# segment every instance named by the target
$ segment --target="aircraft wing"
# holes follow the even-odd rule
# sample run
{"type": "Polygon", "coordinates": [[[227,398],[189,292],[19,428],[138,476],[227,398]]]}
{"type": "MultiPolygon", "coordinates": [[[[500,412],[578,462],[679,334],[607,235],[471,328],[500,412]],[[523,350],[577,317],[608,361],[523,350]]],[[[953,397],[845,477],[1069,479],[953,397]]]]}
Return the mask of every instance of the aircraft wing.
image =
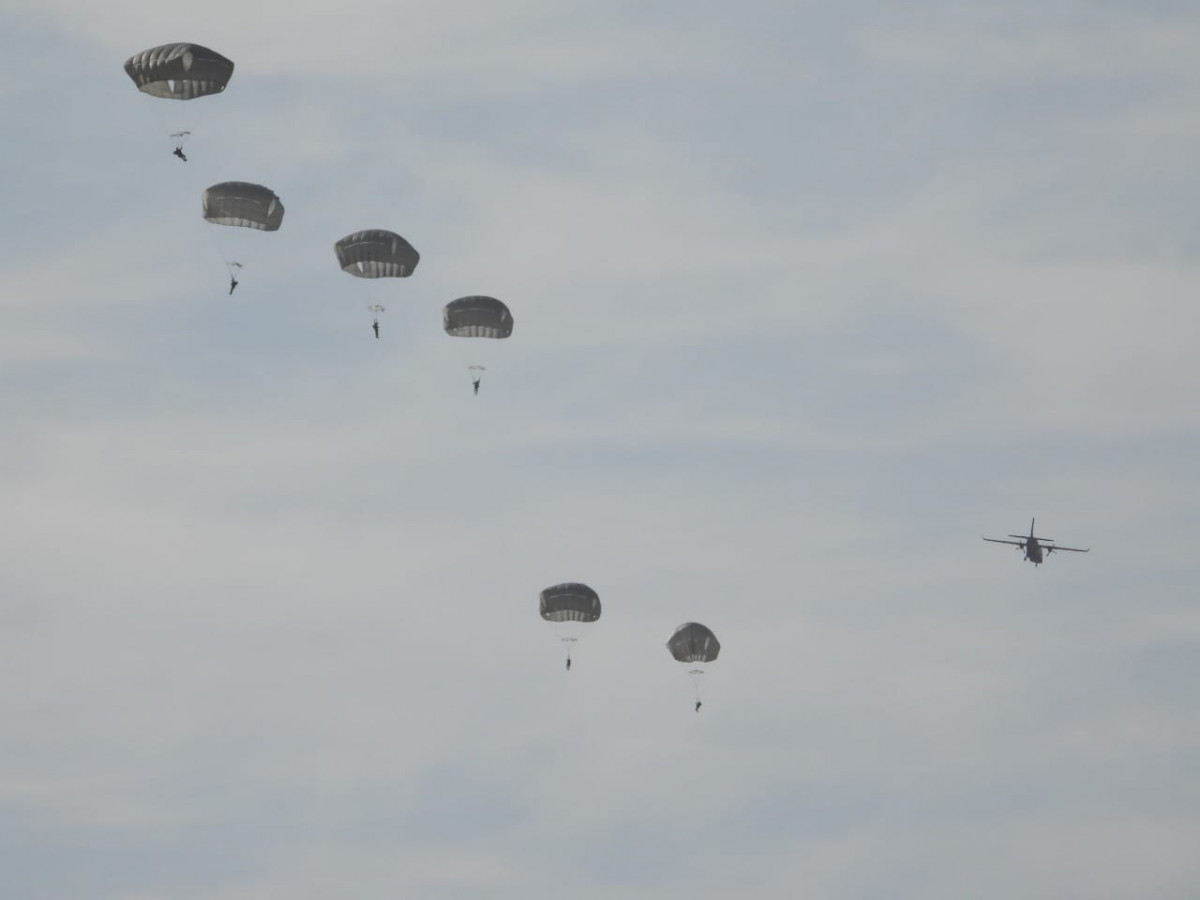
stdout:
{"type": "Polygon", "coordinates": [[[984,537],[983,540],[993,542],[1013,545],[1023,547],[1027,544],[1025,541],[1015,541],[999,539],[992,539],[984,537]]]}
{"type": "Polygon", "coordinates": [[[1045,545],[1045,549],[1049,551],[1060,551],[1083,552],[1089,552],[1090,548],[1085,549],[1065,547],[1066,546],[1052,545],[1045,545]]]}

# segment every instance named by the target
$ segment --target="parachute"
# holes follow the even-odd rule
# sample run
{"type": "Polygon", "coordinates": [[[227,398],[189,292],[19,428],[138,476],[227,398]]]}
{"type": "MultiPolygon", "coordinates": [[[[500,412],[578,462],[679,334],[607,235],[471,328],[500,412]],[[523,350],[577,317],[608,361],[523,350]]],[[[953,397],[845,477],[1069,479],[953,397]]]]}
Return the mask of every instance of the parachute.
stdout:
{"type": "MultiPolygon", "coordinates": [[[[443,308],[443,328],[448,335],[455,337],[505,339],[511,336],[513,327],[512,313],[504,303],[490,296],[473,295],[462,297],[450,302],[443,308]]],[[[481,364],[479,357],[484,355],[477,342],[471,342],[469,353],[470,362],[467,366],[476,392],[486,366],[481,364]]]]}
{"type": "MultiPolygon", "coordinates": [[[[284,208],[280,199],[274,192],[265,186],[244,182],[223,182],[209,187],[202,193],[202,209],[204,219],[212,224],[268,232],[276,231],[280,228],[284,214],[284,208]]],[[[230,294],[236,286],[238,270],[243,267],[243,260],[232,257],[243,257],[245,250],[250,249],[248,242],[237,240],[239,245],[236,252],[224,246],[214,235],[214,240],[229,272],[231,281],[230,294]]]]}
{"type": "Polygon", "coordinates": [[[512,336],[513,318],[509,309],[504,303],[492,297],[474,295],[460,298],[449,303],[443,308],[443,327],[447,334],[456,337],[476,337],[502,339],[512,336]]]}
{"type": "Polygon", "coordinates": [[[674,631],[666,645],[672,656],[677,661],[691,666],[688,673],[692,679],[696,694],[695,709],[698,713],[701,706],[699,686],[701,677],[704,673],[703,665],[715,661],[720,653],[720,644],[713,632],[704,625],[692,621],[681,625],[674,631]]]}
{"type": "Polygon", "coordinates": [[[593,589],[582,583],[563,583],[541,590],[539,608],[541,617],[555,625],[561,640],[567,647],[566,670],[571,669],[571,645],[578,640],[577,632],[579,624],[596,622],[601,614],[601,603],[598,595],[593,589]]]}
{"type": "MultiPolygon", "coordinates": [[[[124,69],[139,91],[152,97],[171,100],[193,100],[223,92],[232,76],[235,63],[215,51],[194,43],[174,43],[151,48],[134,54],[125,61],[124,69]]],[[[174,154],[186,163],[187,158],[183,150],[192,128],[179,128],[179,121],[172,125],[160,121],[175,147],[174,154]]],[[[189,110],[188,116],[194,116],[194,110],[189,110]]]]}
{"type": "Polygon", "coordinates": [[[403,237],[390,231],[371,229],[353,233],[336,242],[334,247],[338,262],[343,271],[360,278],[407,277],[413,273],[419,261],[419,254],[403,237]]]}
{"type": "Polygon", "coordinates": [[[190,100],[223,92],[232,76],[235,63],[215,51],[194,43],[172,43],[144,50],[129,57],[124,64],[124,69],[140,91],[158,98],[181,100],[190,100]]]}
{"type": "Polygon", "coordinates": [[[244,182],[223,182],[207,188],[202,195],[203,215],[206,221],[215,224],[249,228],[262,231],[275,231],[279,229],[283,220],[284,208],[278,196],[266,186],[244,182]]]}
{"type": "MultiPolygon", "coordinates": [[[[334,248],[338,263],[342,270],[355,277],[373,279],[391,277],[408,277],[413,273],[419,261],[419,254],[402,236],[389,231],[378,229],[369,229],[350,234],[335,243],[334,248]]],[[[372,327],[379,338],[379,324],[378,313],[384,310],[382,304],[374,303],[368,307],[374,315],[372,327]]]]}

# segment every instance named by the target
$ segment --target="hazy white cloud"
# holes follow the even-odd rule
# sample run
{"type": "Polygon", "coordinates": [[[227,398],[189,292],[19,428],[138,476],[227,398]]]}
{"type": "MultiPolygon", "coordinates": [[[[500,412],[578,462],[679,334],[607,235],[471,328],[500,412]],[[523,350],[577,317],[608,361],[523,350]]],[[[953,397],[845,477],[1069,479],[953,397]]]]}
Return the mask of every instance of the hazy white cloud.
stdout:
{"type": "Polygon", "coordinates": [[[885,4],[628,7],[526,3],[386,6],[364,0],[338,6],[212,3],[182,9],[73,2],[6,6],[2,19],[20,39],[0,74],[12,129],[2,264],[0,499],[9,512],[0,551],[0,865],[8,894],[27,900],[249,900],[359,895],[624,897],[699,896],[1184,898],[1200,876],[1195,863],[1196,595],[1194,279],[1190,217],[1195,19],[1187,10],[924,4],[899,16],[885,4]],[[230,92],[198,108],[191,163],[179,165],[159,133],[174,112],[134,92],[119,63],[138,48],[181,38],[211,45],[238,61],[230,92]],[[288,208],[283,230],[250,244],[238,295],[226,297],[223,259],[198,211],[201,189],[228,177],[268,183],[288,208]],[[331,243],[346,232],[377,225],[402,232],[423,254],[413,279],[369,284],[335,270],[331,243]],[[582,636],[567,676],[561,647],[536,613],[537,591],[571,578],[598,589],[606,614],[582,636]],[[442,303],[465,293],[494,293],[514,308],[516,335],[498,348],[447,338],[437,324],[442,303]],[[691,682],[662,645],[688,619],[710,623],[724,642],[695,715],[691,682]],[[1034,568],[980,537],[1023,531],[1036,514],[1039,531],[1093,551],[1034,568]],[[26,64],[53,58],[51,105],[28,88],[26,64]],[[486,355],[489,371],[477,398],[462,367],[486,355]],[[369,302],[387,303],[379,342],[369,332],[369,302]]]}

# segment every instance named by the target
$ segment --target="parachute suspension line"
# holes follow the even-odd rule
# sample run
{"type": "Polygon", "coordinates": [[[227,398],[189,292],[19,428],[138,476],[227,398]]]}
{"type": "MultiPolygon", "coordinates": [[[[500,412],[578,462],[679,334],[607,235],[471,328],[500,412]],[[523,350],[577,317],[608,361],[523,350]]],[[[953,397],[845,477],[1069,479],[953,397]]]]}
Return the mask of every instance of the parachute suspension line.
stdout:
{"type": "Polygon", "coordinates": [[[705,671],[701,669],[691,669],[688,674],[691,678],[694,690],[695,698],[695,711],[698,713],[702,705],[700,691],[701,678],[705,671]]]}
{"type": "Polygon", "coordinates": [[[560,639],[566,648],[566,669],[569,673],[572,663],[572,646],[578,639],[574,637],[564,637],[560,639]]]}
{"type": "Polygon", "coordinates": [[[215,231],[216,227],[204,221],[205,228],[213,244],[223,261],[230,280],[230,294],[232,294],[233,286],[237,283],[240,270],[244,267],[241,262],[230,259],[215,231]]]}
{"type": "Polygon", "coordinates": [[[201,122],[208,110],[200,110],[193,107],[194,101],[165,103],[154,98],[140,98],[149,101],[141,105],[146,108],[155,130],[168,141],[172,151],[177,150],[182,152],[194,131],[198,130],[201,122]]]}
{"type": "Polygon", "coordinates": [[[162,127],[171,142],[172,149],[183,149],[193,134],[202,130],[212,111],[210,104],[206,102],[215,98],[211,97],[199,97],[185,102],[173,101],[155,104],[162,117],[162,127]],[[171,115],[170,111],[177,107],[183,107],[177,110],[178,115],[171,115]],[[173,121],[168,122],[168,115],[173,121]]]}
{"type": "Polygon", "coordinates": [[[207,232],[224,263],[229,280],[228,285],[228,293],[231,297],[239,283],[239,276],[243,266],[242,262],[231,259],[212,225],[208,223],[204,223],[207,232]]]}
{"type": "Polygon", "coordinates": [[[146,110],[155,132],[166,137],[172,148],[181,147],[183,143],[177,143],[180,135],[190,135],[190,130],[181,129],[178,122],[172,123],[166,109],[161,108],[160,104],[156,102],[151,102],[151,98],[139,97],[143,102],[139,104],[146,110]]]}

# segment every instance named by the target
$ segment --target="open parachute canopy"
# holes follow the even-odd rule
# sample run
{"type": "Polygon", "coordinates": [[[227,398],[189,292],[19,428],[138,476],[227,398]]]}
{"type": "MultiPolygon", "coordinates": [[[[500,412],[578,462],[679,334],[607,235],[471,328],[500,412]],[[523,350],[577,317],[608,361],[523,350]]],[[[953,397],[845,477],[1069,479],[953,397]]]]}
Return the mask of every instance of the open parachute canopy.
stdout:
{"type": "Polygon", "coordinates": [[[487,296],[466,296],[448,303],[443,310],[443,324],[446,334],[457,337],[477,337],[501,339],[507,338],[512,334],[513,324],[512,314],[505,304],[497,299],[487,296]]]}
{"type": "Polygon", "coordinates": [[[262,231],[275,231],[280,228],[284,214],[284,208],[278,196],[266,186],[243,182],[224,182],[207,187],[202,196],[203,217],[207,221],[214,224],[249,228],[262,231]]]}
{"type": "Polygon", "coordinates": [[[235,63],[211,49],[192,43],[172,43],[144,50],[131,56],[124,64],[125,70],[139,90],[152,96],[166,99],[187,100],[223,92],[232,76],[235,63]]]}
{"type": "Polygon", "coordinates": [[[542,618],[550,623],[567,650],[566,669],[570,672],[572,661],[571,647],[578,641],[579,626],[584,623],[592,623],[600,619],[601,607],[599,596],[592,588],[580,583],[562,583],[543,589],[540,594],[539,612],[542,618]]]}
{"type": "Polygon", "coordinates": [[[420,258],[418,252],[400,235],[382,229],[371,229],[353,233],[336,242],[334,247],[338,262],[343,271],[360,278],[407,277],[415,270],[420,258]]]}
{"type": "Polygon", "coordinates": [[[713,632],[702,624],[690,622],[679,626],[671,636],[666,645],[676,661],[689,664],[706,663],[716,660],[720,651],[720,644],[713,632]]]}
{"type": "Polygon", "coordinates": [[[592,588],[580,583],[563,583],[541,590],[539,609],[542,619],[552,622],[595,622],[601,615],[601,606],[599,596],[592,588]]]}

